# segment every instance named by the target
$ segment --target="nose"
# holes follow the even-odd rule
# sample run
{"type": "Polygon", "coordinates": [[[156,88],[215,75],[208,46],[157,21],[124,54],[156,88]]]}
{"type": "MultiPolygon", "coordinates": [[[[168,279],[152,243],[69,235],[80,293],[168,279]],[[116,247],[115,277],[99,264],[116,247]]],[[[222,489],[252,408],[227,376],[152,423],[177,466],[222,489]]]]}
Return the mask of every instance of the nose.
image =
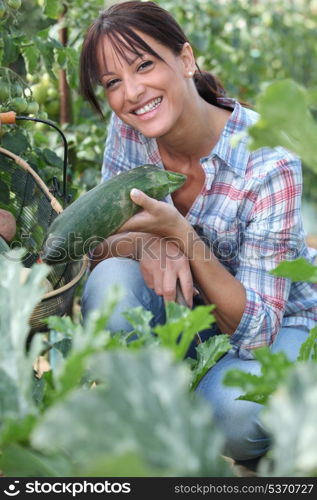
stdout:
{"type": "Polygon", "coordinates": [[[144,92],[144,86],[136,76],[128,77],[125,81],[125,96],[128,101],[132,103],[137,103],[144,92]]]}

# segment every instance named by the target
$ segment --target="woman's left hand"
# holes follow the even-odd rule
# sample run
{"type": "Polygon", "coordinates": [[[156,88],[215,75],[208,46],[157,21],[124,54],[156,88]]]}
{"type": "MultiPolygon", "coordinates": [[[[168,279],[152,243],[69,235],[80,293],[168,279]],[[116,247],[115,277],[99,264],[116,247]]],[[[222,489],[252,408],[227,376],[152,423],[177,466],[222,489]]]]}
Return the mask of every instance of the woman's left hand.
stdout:
{"type": "Polygon", "coordinates": [[[187,221],[173,205],[168,203],[156,200],[148,196],[143,192],[133,188],[130,193],[131,200],[136,204],[140,206],[143,210],[130,218],[127,222],[122,225],[117,232],[125,232],[125,231],[150,233],[158,235],[162,237],[175,238],[182,238],[186,231],[186,228],[190,226],[187,221]]]}

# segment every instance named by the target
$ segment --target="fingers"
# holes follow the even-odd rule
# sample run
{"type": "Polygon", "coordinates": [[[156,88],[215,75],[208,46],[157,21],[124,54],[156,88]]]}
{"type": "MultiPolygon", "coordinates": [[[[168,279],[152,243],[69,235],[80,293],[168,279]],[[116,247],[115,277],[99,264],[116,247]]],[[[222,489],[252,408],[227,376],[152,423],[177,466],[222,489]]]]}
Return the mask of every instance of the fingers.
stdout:
{"type": "Polygon", "coordinates": [[[188,307],[191,308],[193,307],[193,301],[194,289],[192,276],[190,270],[186,270],[185,272],[180,273],[179,278],[179,285],[185,300],[188,307]]]}
{"type": "Polygon", "coordinates": [[[130,191],[130,197],[133,202],[137,205],[143,209],[138,213],[130,218],[121,226],[116,231],[116,233],[120,233],[130,231],[134,232],[137,231],[148,233],[152,232],[152,226],[158,226],[157,220],[153,220],[153,216],[156,217],[157,212],[155,209],[157,205],[158,201],[149,197],[143,192],[135,188],[130,191]]]}
{"type": "Polygon", "coordinates": [[[192,308],[193,304],[193,296],[194,292],[193,287],[193,282],[190,270],[186,272],[181,273],[178,278],[176,274],[169,273],[165,273],[163,283],[163,295],[165,301],[173,301],[177,302],[182,305],[192,308]]]}
{"type": "Polygon", "coordinates": [[[144,209],[150,211],[150,210],[153,206],[157,200],[153,199],[148,196],[142,191],[138,189],[134,188],[130,191],[130,197],[133,202],[140,206],[144,209]]]}
{"type": "Polygon", "coordinates": [[[171,272],[167,272],[164,274],[163,285],[163,292],[164,300],[167,302],[176,301],[176,288],[177,276],[175,273],[171,272]]]}
{"type": "Polygon", "coordinates": [[[162,274],[159,269],[153,274],[147,273],[143,273],[143,277],[148,287],[154,290],[157,295],[162,296],[165,302],[176,301],[176,288],[177,276],[170,273],[166,273],[162,274]]]}
{"type": "Polygon", "coordinates": [[[140,261],[140,268],[147,286],[155,291],[156,294],[162,296],[165,302],[177,302],[192,308],[194,291],[193,281],[191,271],[188,260],[184,255],[180,254],[179,248],[172,242],[158,238],[153,249],[155,257],[147,252],[143,252],[140,261]],[[181,301],[179,297],[183,297],[181,301]]]}
{"type": "Polygon", "coordinates": [[[163,287],[163,277],[161,273],[155,273],[154,278],[153,276],[154,286],[154,291],[155,291],[157,295],[162,296],[165,298],[164,296],[163,287]]]}
{"type": "Polygon", "coordinates": [[[154,290],[157,295],[162,296],[163,294],[163,276],[161,272],[160,273],[160,269],[155,266],[155,263],[153,263],[152,268],[148,268],[144,266],[141,261],[140,267],[144,280],[146,284],[150,289],[154,290]]]}
{"type": "Polygon", "coordinates": [[[142,200],[142,193],[144,196],[144,193],[140,190],[136,188],[132,188],[130,192],[130,196],[132,200],[133,201],[137,202],[141,202],[142,200]]]}

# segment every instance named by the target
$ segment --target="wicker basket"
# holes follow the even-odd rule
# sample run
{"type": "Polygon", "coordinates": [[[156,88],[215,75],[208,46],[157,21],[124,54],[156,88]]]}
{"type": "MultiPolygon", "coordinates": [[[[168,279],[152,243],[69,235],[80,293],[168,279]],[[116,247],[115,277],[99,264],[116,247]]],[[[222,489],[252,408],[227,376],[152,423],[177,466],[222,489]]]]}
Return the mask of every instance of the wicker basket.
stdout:
{"type": "MultiPolygon", "coordinates": [[[[58,200],[54,197],[40,177],[27,162],[12,152],[0,147],[0,208],[8,210],[16,217],[17,231],[15,238],[10,244],[12,248],[16,246],[23,246],[27,252],[23,259],[23,266],[30,267],[39,260],[47,231],[52,221],[63,209],[58,200]]],[[[30,333],[42,331],[47,331],[47,325],[42,320],[50,315],[60,315],[71,314],[75,289],[87,268],[88,260],[86,256],[82,259],[52,266],[47,278],[51,283],[53,290],[45,294],[40,302],[36,307],[30,319],[30,333]]]]}

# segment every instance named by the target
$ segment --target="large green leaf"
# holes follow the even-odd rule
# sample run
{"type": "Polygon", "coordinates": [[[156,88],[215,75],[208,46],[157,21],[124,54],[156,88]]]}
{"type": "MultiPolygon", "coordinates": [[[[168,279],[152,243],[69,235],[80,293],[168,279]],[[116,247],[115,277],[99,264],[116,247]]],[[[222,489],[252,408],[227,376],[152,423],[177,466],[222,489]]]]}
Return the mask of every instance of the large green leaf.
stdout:
{"type": "Polygon", "coordinates": [[[276,276],[279,276],[291,279],[293,281],[306,281],[316,283],[317,281],[317,266],[313,265],[303,258],[299,258],[293,261],[286,261],[282,262],[274,269],[270,273],[276,276]]]}
{"type": "Polygon", "coordinates": [[[167,320],[164,325],[158,325],[152,329],[158,335],[161,345],[172,349],[177,360],[183,360],[196,333],[210,327],[214,323],[215,319],[211,312],[214,308],[214,305],[210,305],[198,306],[192,310],[186,307],[170,301],[166,306],[166,314],[167,320]]]}
{"type": "Polygon", "coordinates": [[[64,48],[64,52],[66,59],[66,67],[67,77],[68,81],[71,86],[71,87],[75,87],[77,80],[77,74],[76,76],[78,65],[79,67],[79,52],[75,49],[72,47],[66,47],[64,48]]]}
{"type": "Polygon", "coordinates": [[[2,454],[0,457],[0,468],[4,471],[7,477],[62,477],[71,475],[71,468],[70,461],[61,453],[57,456],[47,457],[38,452],[18,444],[11,444],[4,449],[2,454]]]}
{"type": "Polygon", "coordinates": [[[317,87],[315,87],[307,89],[307,98],[309,107],[314,108],[312,109],[317,109],[317,87]]]}
{"type": "Polygon", "coordinates": [[[63,3],[59,1],[61,0],[45,0],[44,10],[44,14],[45,14],[50,18],[54,19],[58,19],[59,15],[61,12],[63,8],[63,3]]]}
{"type": "Polygon", "coordinates": [[[139,457],[141,456],[131,453],[125,453],[118,456],[111,456],[111,458],[104,458],[95,460],[93,456],[92,458],[87,466],[87,471],[84,472],[89,477],[103,477],[105,474],[105,470],[108,477],[157,477],[167,475],[168,471],[163,472],[157,468],[150,467],[139,457]]]}
{"type": "Polygon", "coordinates": [[[276,389],[281,382],[286,376],[289,369],[293,364],[293,363],[289,361],[285,353],[283,352],[272,353],[268,347],[262,347],[254,350],[254,356],[261,365],[261,374],[257,375],[249,373],[236,369],[228,370],[225,375],[224,380],[224,385],[240,387],[245,393],[237,399],[253,401],[264,405],[268,400],[270,396],[276,389]]]}
{"type": "Polygon", "coordinates": [[[303,161],[317,173],[316,137],[317,135],[317,125],[310,111],[309,107],[312,97],[307,95],[307,91],[302,86],[291,80],[285,80],[272,83],[267,86],[262,94],[257,97],[256,109],[260,114],[260,118],[255,125],[249,128],[249,134],[252,139],[250,146],[252,150],[265,146],[275,147],[276,146],[284,146],[299,155],[303,161]]]}
{"type": "Polygon", "coordinates": [[[28,322],[34,308],[44,294],[41,282],[48,272],[48,265],[36,265],[31,271],[25,284],[21,286],[20,277],[23,268],[20,262],[22,254],[20,250],[14,250],[0,256],[0,371],[1,375],[0,392],[0,400],[4,403],[0,415],[0,428],[6,418],[22,418],[35,410],[32,394],[32,381],[34,354],[37,348],[36,344],[27,353],[26,348],[26,342],[29,332],[28,322]]]}
{"type": "Polygon", "coordinates": [[[17,60],[17,59],[19,55],[19,50],[17,45],[13,37],[6,33],[3,33],[2,36],[4,46],[3,49],[3,57],[2,64],[6,66],[8,66],[17,60]]]}
{"type": "Polygon", "coordinates": [[[191,388],[194,389],[196,388],[199,382],[203,377],[217,361],[223,355],[230,350],[231,346],[232,347],[229,341],[228,335],[215,335],[200,344],[196,347],[197,355],[197,363],[194,367],[192,377],[191,388]]]}
{"type": "Polygon", "coordinates": [[[55,61],[55,54],[56,48],[62,46],[60,42],[56,39],[51,38],[49,33],[49,29],[45,29],[39,32],[34,36],[33,40],[41,57],[41,59],[47,72],[54,81],[56,79],[56,75],[53,70],[55,61]]]}
{"type": "Polygon", "coordinates": [[[145,342],[147,341],[151,341],[152,330],[150,326],[151,319],[153,318],[153,314],[149,311],[145,310],[142,306],[138,306],[140,307],[131,308],[127,311],[123,312],[123,316],[127,319],[133,328],[131,335],[137,335],[140,340],[145,342]]]}
{"type": "Polygon", "coordinates": [[[308,362],[295,365],[282,385],[271,397],[267,408],[262,412],[262,418],[265,426],[273,438],[272,448],[270,454],[271,459],[261,461],[259,471],[260,475],[286,477],[317,477],[317,471],[317,392],[317,363],[308,362]]]}
{"type": "Polygon", "coordinates": [[[31,46],[22,47],[22,52],[24,59],[26,67],[28,73],[31,74],[35,71],[38,63],[40,54],[36,46],[35,45],[31,45],[31,46]]]}
{"type": "Polygon", "coordinates": [[[63,167],[63,163],[60,157],[53,151],[47,148],[46,147],[43,151],[43,154],[45,159],[50,166],[57,167],[61,169],[63,167]]]}
{"type": "Polygon", "coordinates": [[[61,341],[62,343],[56,351],[60,353],[61,363],[48,375],[46,375],[48,384],[44,388],[43,402],[45,406],[49,406],[79,386],[81,382],[87,375],[87,367],[89,359],[94,353],[101,352],[107,349],[115,348],[125,344],[120,342],[112,342],[110,333],[106,328],[107,323],[111,314],[122,296],[122,290],[118,287],[114,287],[104,303],[98,309],[91,312],[84,325],[74,323],[70,317],[50,317],[47,321],[50,329],[54,329],[55,333],[67,336],[61,341]],[[68,356],[63,360],[64,355],[65,343],[67,344],[67,350],[68,356]]]}
{"type": "MultiPolygon", "coordinates": [[[[165,475],[206,476],[221,476],[229,473],[226,465],[220,456],[223,440],[218,430],[214,427],[209,407],[198,395],[188,393],[190,373],[184,365],[174,365],[170,352],[155,347],[151,347],[137,352],[125,350],[118,350],[93,356],[90,361],[91,369],[94,375],[100,382],[100,386],[90,391],[78,390],[74,391],[58,404],[48,410],[33,431],[31,439],[33,447],[47,453],[57,453],[62,450],[74,458],[74,474],[83,474],[91,461],[110,460],[128,453],[139,458],[148,467],[157,469],[165,475]]],[[[107,476],[107,470],[102,474],[107,476]]]]}
{"type": "Polygon", "coordinates": [[[29,147],[29,142],[22,130],[18,129],[13,129],[5,133],[1,138],[1,146],[6,149],[18,155],[20,155],[26,151],[29,147]]]}
{"type": "Polygon", "coordinates": [[[7,418],[5,423],[1,431],[1,440],[0,438],[1,449],[4,450],[4,448],[12,443],[18,442],[25,443],[27,442],[29,435],[36,421],[37,416],[32,414],[28,414],[27,416],[21,419],[11,418],[7,418]]]}
{"type": "Polygon", "coordinates": [[[317,326],[315,326],[315,327],[311,329],[309,335],[305,341],[301,346],[301,348],[299,354],[297,358],[297,361],[307,361],[311,359],[315,361],[317,361],[317,326]]]}
{"type": "Polygon", "coordinates": [[[17,414],[19,410],[19,392],[17,391],[16,382],[0,367],[0,394],[1,398],[0,415],[0,426],[4,419],[17,414]]]}

